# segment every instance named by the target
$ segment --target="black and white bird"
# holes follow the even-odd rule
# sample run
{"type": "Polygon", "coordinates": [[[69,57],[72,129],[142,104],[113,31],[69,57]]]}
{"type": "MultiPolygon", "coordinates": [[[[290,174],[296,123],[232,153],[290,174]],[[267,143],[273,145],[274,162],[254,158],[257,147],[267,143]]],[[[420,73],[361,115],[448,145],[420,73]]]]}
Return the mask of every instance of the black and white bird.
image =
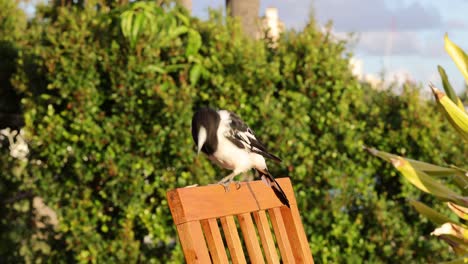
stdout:
{"type": "Polygon", "coordinates": [[[281,159],[267,151],[266,147],[257,139],[253,131],[234,113],[226,110],[222,110],[216,111],[210,108],[202,108],[194,114],[192,121],[192,136],[196,144],[198,153],[202,152],[206,154],[210,160],[224,168],[232,170],[232,173],[227,176],[217,183],[224,186],[227,191],[234,177],[251,169],[255,169],[266,184],[272,188],[276,195],[283,204],[289,207],[289,202],[284,192],[278,183],[269,172],[266,163],[265,158],[271,159],[277,162],[281,162],[281,159]]]}

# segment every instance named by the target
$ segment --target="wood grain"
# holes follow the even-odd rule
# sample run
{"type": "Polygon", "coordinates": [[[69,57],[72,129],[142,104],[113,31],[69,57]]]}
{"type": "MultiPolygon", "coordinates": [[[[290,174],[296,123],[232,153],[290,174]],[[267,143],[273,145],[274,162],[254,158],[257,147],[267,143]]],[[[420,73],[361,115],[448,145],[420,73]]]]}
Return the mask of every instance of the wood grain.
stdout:
{"type": "Polygon", "coordinates": [[[274,231],[280,251],[283,263],[296,263],[292,251],[294,250],[291,246],[285,225],[285,224],[282,218],[281,212],[279,208],[273,208],[268,210],[274,231]]]}
{"type": "Polygon", "coordinates": [[[233,216],[227,216],[220,219],[226,240],[230,253],[233,264],[246,264],[246,261],[242,246],[235,222],[233,216]]]}
{"type": "Polygon", "coordinates": [[[246,213],[238,215],[239,224],[243,235],[244,240],[250,259],[251,263],[256,264],[263,264],[265,263],[257,235],[255,226],[254,225],[250,213],[246,213]]]}
{"type": "Polygon", "coordinates": [[[207,246],[206,245],[201,226],[200,222],[196,221],[192,221],[184,224],[177,225],[177,229],[186,260],[186,262],[192,264],[192,263],[201,264],[211,263],[211,262],[207,246]]]}
{"type": "Polygon", "coordinates": [[[253,212],[253,214],[257,228],[265,255],[268,264],[275,264],[279,263],[278,255],[271,231],[268,219],[264,210],[261,211],[253,212]]]}
{"type": "MultiPolygon", "coordinates": [[[[215,218],[231,215],[237,215],[250,212],[255,211],[284,206],[275,195],[271,188],[261,181],[254,181],[250,182],[243,182],[238,190],[233,182],[228,193],[222,185],[215,185],[186,188],[179,188],[168,192],[167,195],[171,210],[172,215],[175,223],[178,224],[190,221],[196,221],[204,219],[215,218]]],[[[289,178],[277,178],[278,182],[286,194],[291,203],[294,194],[289,178]]]]}
{"type": "Polygon", "coordinates": [[[216,219],[208,219],[201,221],[202,226],[208,246],[211,256],[212,260],[214,264],[223,263],[229,263],[227,258],[226,249],[222,239],[218,224],[216,219]]]}

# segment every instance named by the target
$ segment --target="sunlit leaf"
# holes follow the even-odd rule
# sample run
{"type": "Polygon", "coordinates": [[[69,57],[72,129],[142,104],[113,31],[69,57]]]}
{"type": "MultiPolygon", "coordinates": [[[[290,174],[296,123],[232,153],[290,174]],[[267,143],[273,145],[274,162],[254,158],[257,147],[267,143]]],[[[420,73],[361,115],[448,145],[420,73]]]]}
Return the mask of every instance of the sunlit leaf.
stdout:
{"type": "Polygon", "coordinates": [[[459,133],[465,141],[468,141],[468,116],[466,112],[460,108],[442,92],[434,86],[430,85],[431,88],[439,105],[440,105],[444,113],[449,121],[452,125],[459,133]]]}
{"type": "Polygon", "coordinates": [[[451,202],[448,202],[447,204],[450,209],[461,218],[465,220],[468,220],[468,208],[466,207],[461,206],[451,202]]]}
{"type": "Polygon", "coordinates": [[[468,205],[468,200],[463,197],[444,185],[422,171],[415,169],[409,162],[404,159],[397,157],[399,158],[392,158],[391,161],[395,168],[401,172],[403,176],[419,189],[423,191],[437,196],[442,199],[452,201],[458,202],[462,204],[468,205]]]}
{"type": "Polygon", "coordinates": [[[468,83],[468,62],[466,53],[458,46],[449,39],[448,34],[445,34],[444,39],[444,45],[447,52],[455,63],[458,68],[464,77],[466,82],[468,83]]]}
{"type": "Polygon", "coordinates": [[[438,66],[438,70],[442,81],[443,87],[446,93],[453,102],[457,104],[457,106],[461,108],[464,112],[464,108],[463,104],[456,94],[453,88],[448,79],[448,77],[444,69],[439,64],[438,66]]]}
{"type": "Polygon", "coordinates": [[[452,223],[444,223],[444,224],[434,230],[431,234],[432,235],[438,236],[443,235],[450,235],[455,237],[460,240],[463,244],[468,245],[468,230],[465,228],[459,225],[452,223]]]}

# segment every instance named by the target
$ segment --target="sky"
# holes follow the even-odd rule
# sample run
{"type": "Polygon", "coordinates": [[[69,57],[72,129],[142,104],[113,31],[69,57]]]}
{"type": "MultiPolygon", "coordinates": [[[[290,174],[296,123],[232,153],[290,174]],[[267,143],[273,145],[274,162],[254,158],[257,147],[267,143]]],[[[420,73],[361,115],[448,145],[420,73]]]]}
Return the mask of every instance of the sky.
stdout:
{"type": "MultiPolygon", "coordinates": [[[[465,81],[453,62],[445,51],[443,43],[444,36],[447,32],[451,40],[468,52],[468,17],[465,13],[468,9],[468,0],[452,0],[448,1],[438,0],[260,0],[260,11],[259,16],[263,16],[267,7],[276,7],[279,13],[279,17],[286,27],[301,30],[313,14],[319,25],[323,26],[332,20],[334,34],[339,37],[349,38],[349,33],[354,33],[353,39],[349,41],[349,49],[354,55],[354,61],[358,62],[362,76],[377,80],[384,72],[386,81],[396,80],[401,81],[407,79],[426,85],[431,82],[442,88],[436,65],[444,67],[452,85],[459,94],[464,90],[465,81]]],[[[208,18],[208,8],[224,9],[225,0],[192,0],[192,14],[203,19],[208,18]]],[[[23,8],[30,13],[34,12],[33,3],[45,0],[31,0],[23,8]]]]}
{"type": "MultiPolygon", "coordinates": [[[[280,20],[284,22],[286,27],[301,30],[309,19],[310,13],[314,15],[320,25],[325,25],[329,20],[333,22],[333,31],[337,36],[346,37],[350,33],[354,33],[354,37],[349,46],[349,50],[354,54],[354,58],[361,63],[363,75],[374,77],[381,76],[383,71],[387,80],[400,80],[408,78],[416,82],[426,85],[431,82],[441,87],[441,84],[437,69],[437,65],[444,67],[455,90],[459,93],[464,90],[464,79],[444,49],[444,34],[448,32],[449,38],[468,52],[468,17],[465,13],[468,9],[468,0],[452,0],[448,1],[436,0],[260,0],[260,11],[259,16],[263,16],[267,7],[274,7],[278,8],[280,20]]],[[[207,17],[209,8],[224,8],[225,0],[193,0],[192,14],[203,19],[207,17]]]]}

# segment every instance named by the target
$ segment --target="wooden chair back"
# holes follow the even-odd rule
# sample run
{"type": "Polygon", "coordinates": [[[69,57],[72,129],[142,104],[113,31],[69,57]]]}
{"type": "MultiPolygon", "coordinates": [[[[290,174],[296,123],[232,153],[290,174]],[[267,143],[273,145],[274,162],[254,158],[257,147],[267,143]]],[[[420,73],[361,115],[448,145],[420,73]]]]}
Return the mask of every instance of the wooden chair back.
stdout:
{"type": "Polygon", "coordinates": [[[217,185],[175,189],[167,192],[168,201],[187,263],[313,263],[311,252],[304,230],[291,183],[289,177],[276,179],[288,197],[290,204],[290,208],[283,206],[272,190],[261,181],[243,182],[238,190],[232,182],[229,192],[225,192],[223,186],[217,185]],[[238,227],[239,225],[242,236],[239,236],[238,227]],[[250,259],[246,259],[245,248],[250,259]],[[222,233],[219,225],[221,223],[222,233]]]}

